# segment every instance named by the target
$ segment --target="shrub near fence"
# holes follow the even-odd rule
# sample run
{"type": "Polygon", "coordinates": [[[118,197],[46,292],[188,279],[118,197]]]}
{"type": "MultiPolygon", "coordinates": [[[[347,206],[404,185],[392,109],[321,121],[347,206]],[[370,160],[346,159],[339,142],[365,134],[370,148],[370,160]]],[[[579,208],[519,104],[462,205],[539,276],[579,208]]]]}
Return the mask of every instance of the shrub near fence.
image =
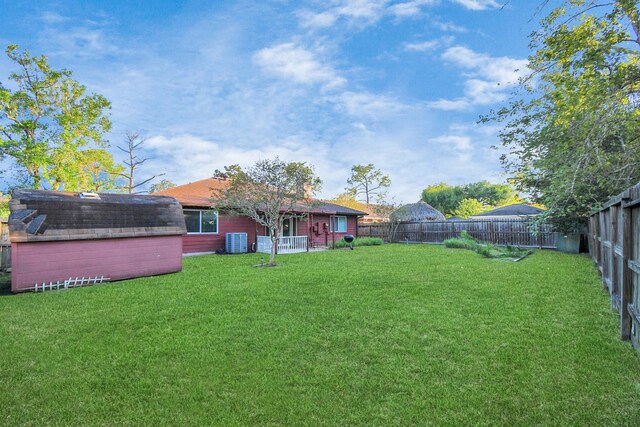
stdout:
{"type": "Polygon", "coordinates": [[[640,343],[640,241],[638,237],[640,232],[640,183],[607,202],[602,209],[592,215],[589,222],[589,243],[590,253],[593,259],[602,275],[603,286],[610,295],[612,309],[620,315],[620,333],[623,340],[632,340],[633,345],[638,347],[640,343]]]}
{"type": "MultiPolygon", "coordinates": [[[[445,240],[458,237],[462,231],[466,231],[474,238],[481,241],[499,245],[508,245],[524,247],[551,248],[556,248],[556,233],[552,231],[551,225],[547,224],[534,225],[529,219],[501,219],[497,220],[438,221],[412,222],[400,222],[392,240],[398,242],[441,243],[445,240]]],[[[387,241],[391,239],[386,235],[389,227],[385,224],[360,224],[358,230],[358,237],[381,237],[387,241]]]]}

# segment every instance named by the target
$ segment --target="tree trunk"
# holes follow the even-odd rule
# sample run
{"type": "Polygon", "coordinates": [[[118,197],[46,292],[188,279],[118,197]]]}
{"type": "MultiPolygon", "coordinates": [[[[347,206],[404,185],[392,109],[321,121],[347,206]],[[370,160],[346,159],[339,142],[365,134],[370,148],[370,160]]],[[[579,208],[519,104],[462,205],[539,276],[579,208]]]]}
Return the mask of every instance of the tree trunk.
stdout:
{"type": "Polygon", "coordinates": [[[279,231],[276,227],[275,232],[272,229],[271,242],[272,242],[270,255],[269,262],[268,266],[274,266],[275,264],[275,258],[278,240],[279,231]]]}

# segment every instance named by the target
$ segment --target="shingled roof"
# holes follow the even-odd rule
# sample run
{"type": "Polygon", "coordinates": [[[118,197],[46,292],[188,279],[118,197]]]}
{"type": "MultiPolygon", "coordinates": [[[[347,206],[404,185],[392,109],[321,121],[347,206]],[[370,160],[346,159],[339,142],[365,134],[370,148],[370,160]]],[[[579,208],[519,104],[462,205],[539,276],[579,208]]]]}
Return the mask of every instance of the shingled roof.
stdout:
{"type": "Polygon", "coordinates": [[[39,190],[15,190],[9,205],[10,209],[9,224],[11,242],[50,241],[79,240],[168,235],[181,235],[186,233],[184,217],[180,204],[173,197],[123,194],[99,194],[95,196],[79,193],[62,192],[39,190]]]}
{"type": "MultiPolygon", "coordinates": [[[[223,178],[209,178],[174,187],[169,189],[153,193],[155,195],[161,195],[173,197],[185,207],[216,207],[213,198],[214,191],[225,189],[231,182],[223,178]]],[[[346,207],[333,203],[322,201],[315,201],[310,205],[300,205],[300,210],[306,212],[317,214],[359,215],[366,215],[368,213],[346,207]]]]}
{"type": "Polygon", "coordinates": [[[191,207],[212,207],[215,205],[212,198],[214,190],[223,190],[229,185],[229,181],[223,178],[215,178],[208,178],[178,186],[165,190],[163,190],[152,194],[156,195],[169,196],[174,198],[184,206],[191,207]]]}
{"type": "Polygon", "coordinates": [[[526,204],[513,204],[498,208],[472,216],[473,218],[480,217],[514,216],[533,216],[538,215],[546,211],[545,210],[526,204]]]}
{"type": "Polygon", "coordinates": [[[369,213],[358,210],[339,205],[334,203],[322,201],[315,201],[309,212],[316,213],[326,213],[340,215],[367,215],[369,213]]]}

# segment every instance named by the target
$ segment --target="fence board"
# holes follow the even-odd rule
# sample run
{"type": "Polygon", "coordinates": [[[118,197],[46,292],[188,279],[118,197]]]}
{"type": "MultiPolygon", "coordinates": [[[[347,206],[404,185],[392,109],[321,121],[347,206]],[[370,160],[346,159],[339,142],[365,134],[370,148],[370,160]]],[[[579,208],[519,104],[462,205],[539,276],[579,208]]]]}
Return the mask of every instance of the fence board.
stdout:
{"type": "Polygon", "coordinates": [[[11,265],[11,247],[9,234],[8,219],[0,219],[0,271],[9,269],[11,265]]]}
{"type": "Polygon", "coordinates": [[[620,315],[620,337],[624,340],[631,340],[634,346],[638,346],[640,339],[640,319],[633,314],[640,312],[640,269],[635,267],[640,266],[640,241],[637,237],[640,232],[640,204],[636,202],[640,199],[640,183],[613,198],[601,209],[593,214],[589,221],[589,244],[591,256],[601,273],[603,286],[610,294],[612,309],[620,315]]]}
{"type": "Polygon", "coordinates": [[[445,240],[459,236],[462,231],[466,231],[473,237],[481,241],[502,245],[508,245],[524,247],[556,248],[557,236],[549,224],[534,225],[529,219],[497,219],[492,220],[440,221],[410,222],[403,222],[398,225],[397,230],[391,239],[386,234],[388,228],[387,224],[367,224],[359,225],[358,236],[365,237],[381,237],[388,241],[420,243],[441,243],[445,240]]]}

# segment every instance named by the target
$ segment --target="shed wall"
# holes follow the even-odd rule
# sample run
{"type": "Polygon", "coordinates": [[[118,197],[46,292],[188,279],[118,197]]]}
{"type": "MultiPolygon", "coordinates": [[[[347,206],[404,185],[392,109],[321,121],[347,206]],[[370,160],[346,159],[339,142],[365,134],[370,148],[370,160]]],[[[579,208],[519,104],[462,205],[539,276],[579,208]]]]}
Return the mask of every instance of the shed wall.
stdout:
{"type": "Polygon", "coordinates": [[[115,280],[177,272],[182,270],[182,236],[145,237],[47,242],[12,243],[12,292],[18,292],[32,286],[36,283],[62,281],[72,277],[103,276],[115,280]]]}

